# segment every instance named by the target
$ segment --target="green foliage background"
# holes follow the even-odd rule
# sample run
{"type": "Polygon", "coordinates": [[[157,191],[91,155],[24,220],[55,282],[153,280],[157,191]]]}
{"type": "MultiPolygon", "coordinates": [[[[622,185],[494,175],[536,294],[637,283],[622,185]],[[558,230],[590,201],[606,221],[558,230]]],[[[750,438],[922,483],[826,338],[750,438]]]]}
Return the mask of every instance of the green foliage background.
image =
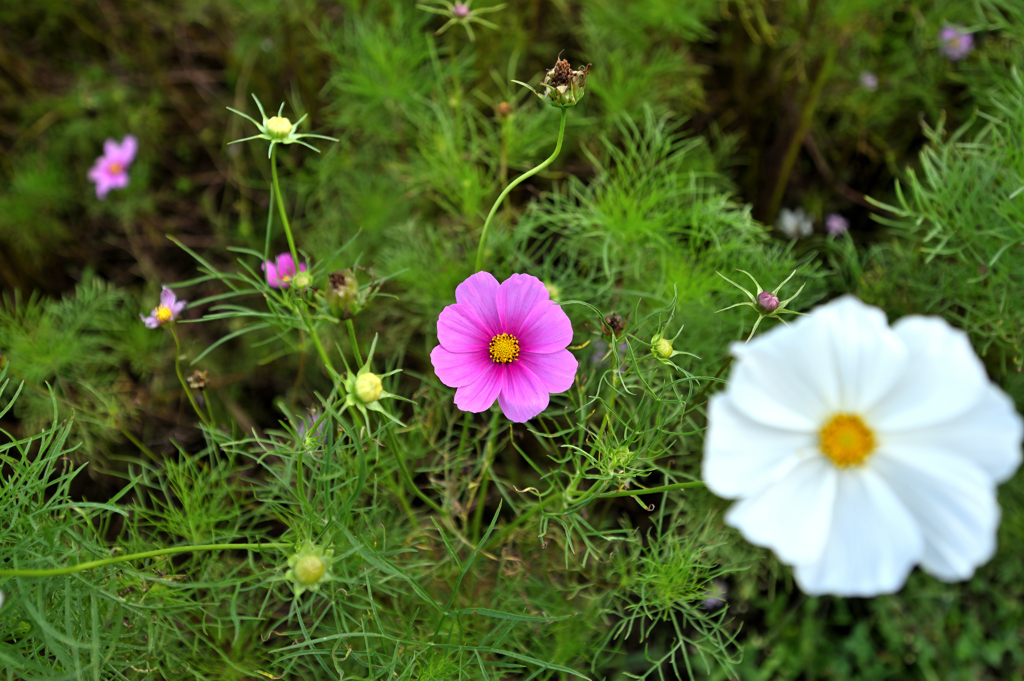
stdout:
{"type": "MultiPolygon", "coordinates": [[[[714,313],[743,298],[715,272],[749,271],[768,289],[798,271],[783,293],[804,284],[796,310],[850,291],[891,314],[939,314],[967,331],[992,375],[1023,407],[1024,131],[1024,6],[1019,0],[799,0],[511,0],[469,34],[405,0],[188,0],[126,3],[49,0],[0,3],[0,344],[5,384],[0,445],[0,567],[43,569],[167,547],[181,552],[54,577],[0,579],[0,668],[5,679],[509,678],[1024,679],[1024,486],[1019,475],[1003,487],[999,554],[969,582],[948,586],[916,571],[900,594],[870,600],[805,598],[785,567],[720,522],[725,503],[696,486],[632,498],[618,490],[686,484],[699,478],[704,400],[724,370],[728,342],[745,339],[756,317],[745,309],[714,313]],[[498,412],[462,415],[429,366],[438,315],[470,272],[484,216],[507,181],[545,159],[555,144],[559,117],[510,80],[535,82],[561,51],[574,65],[592,63],[586,97],[570,115],[559,161],[516,189],[499,212],[487,245],[488,268],[500,279],[526,271],[556,287],[574,326],[580,380],[540,419],[512,427],[498,412]],[[254,131],[225,106],[256,114],[249,93],[339,142],[278,152],[282,186],[299,244],[322,288],[328,271],[355,266],[361,281],[383,280],[379,296],[354,321],[363,353],[375,337],[374,371],[403,370],[384,380],[399,426],[323,407],[338,394],[289,302],[264,284],[258,270],[272,207],[265,144],[226,144],[254,131]],[[97,202],[85,174],[107,139],[130,133],[141,140],[129,187],[97,202]],[[333,548],[332,580],[319,591],[295,596],[285,576],[288,556],[307,543],[333,548]],[[170,282],[190,303],[177,348],[167,332],[146,330],[138,319],[170,282]],[[177,358],[211,376],[202,398],[219,427],[200,426],[174,373],[177,358]],[[799,205],[816,217],[817,235],[792,243],[771,228],[780,207],[799,205]],[[975,34],[976,51],[955,64],[938,53],[937,33],[944,23],[962,24],[975,34]],[[674,366],[649,356],[652,336],[680,329],[674,366]],[[833,211],[851,220],[848,236],[826,239],[820,224],[833,211]],[[626,319],[626,337],[611,339],[601,320],[616,312],[626,319]],[[274,546],[186,552],[188,545],[274,546]],[[874,93],[858,83],[863,70],[880,77],[874,93]],[[322,437],[309,437],[309,422],[323,416],[322,437]],[[724,588],[725,607],[705,602],[724,588]]],[[[341,324],[320,320],[324,342],[337,363],[358,353],[341,324]]],[[[271,253],[287,247],[273,215],[271,253]]]]}

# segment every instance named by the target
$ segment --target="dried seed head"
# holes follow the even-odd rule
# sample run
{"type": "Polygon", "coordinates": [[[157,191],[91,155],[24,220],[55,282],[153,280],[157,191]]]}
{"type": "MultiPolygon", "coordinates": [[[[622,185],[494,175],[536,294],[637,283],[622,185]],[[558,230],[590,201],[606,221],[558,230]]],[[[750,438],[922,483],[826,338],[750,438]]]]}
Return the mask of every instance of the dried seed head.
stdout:
{"type": "Polygon", "coordinates": [[[205,389],[208,383],[208,370],[195,370],[187,379],[188,387],[194,390],[201,390],[205,389]]]}
{"type": "Polygon", "coordinates": [[[625,326],[625,320],[621,315],[614,313],[603,318],[606,326],[606,333],[611,333],[614,337],[618,337],[624,332],[625,326]]]}

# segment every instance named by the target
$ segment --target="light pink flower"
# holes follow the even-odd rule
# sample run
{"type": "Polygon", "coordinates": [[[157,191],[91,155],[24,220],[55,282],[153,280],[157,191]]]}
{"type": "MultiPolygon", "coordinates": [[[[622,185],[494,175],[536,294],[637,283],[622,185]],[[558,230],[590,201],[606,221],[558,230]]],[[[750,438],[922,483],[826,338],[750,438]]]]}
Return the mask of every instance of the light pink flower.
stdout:
{"type": "Polygon", "coordinates": [[[440,344],[432,350],[431,359],[436,374],[444,385],[456,388],[455,403],[460,410],[479,413],[491,408],[496,398],[502,411],[510,421],[522,423],[538,415],[548,406],[550,393],[560,393],[570,389],[579,363],[565,347],[571,342],[573,333],[570,321],[564,311],[549,299],[548,291],[540,280],[530,275],[514,274],[500,284],[489,272],[478,272],[467,279],[455,289],[457,303],[446,307],[440,314],[437,329],[440,344]]]}
{"type": "MultiPolygon", "coordinates": [[[[274,261],[267,260],[261,267],[266,273],[267,284],[274,288],[289,288],[292,279],[296,273],[294,261],[290,253],[286,252],[277,256],[274,261]]],[[[306,263],[300,263],[299,270],[303,272],[306,271],[306,263]]]]}
{"type": "Polygon", "coordinates": [[[965,31],[964,27],[960,25],[945,24],[939,32],[939,39],[940,43],[939,50],[945,56],[952,61],[957,61],[967,56],[973,49],[973,35],[965,31]]]}
{"type": "Polygon", "coordinates": [[[147,328],[153,329],[166,323],[176,320],[186,305],[186,301],[178,301],[173,291],[164,285],[161,292],[160,301],[158,306],[154,308],[149,317],[144,317],[141,313],[139,316],[144,322],[147,328]]]}
{"type": "Polygon", "coordinates": [[[455,16],[460,18],[464,18],[469,15],[470,9],[468,5],[464,3],[459,3],[453,6],[452,12],[455,16]]]}
{"type": "Polygon", "coordinates": [[[825,220],[825,227],[828,234],[833,237],[838,236],[848,231],[849,227],[849,223],[842,215],[835,213],[830,213],[825,220]]]}
{"type": "Polygon", "coordinates": [[[129,133],[119,145],[114,139],[107,139],[104,144],[104,154],[97,159],[88,173],[88,178],[96,184],[96,195],[102,201],[110,190],[124,188],[130,183],[127,169],[134,159],[137,152],[137,139],[129,133]]]}

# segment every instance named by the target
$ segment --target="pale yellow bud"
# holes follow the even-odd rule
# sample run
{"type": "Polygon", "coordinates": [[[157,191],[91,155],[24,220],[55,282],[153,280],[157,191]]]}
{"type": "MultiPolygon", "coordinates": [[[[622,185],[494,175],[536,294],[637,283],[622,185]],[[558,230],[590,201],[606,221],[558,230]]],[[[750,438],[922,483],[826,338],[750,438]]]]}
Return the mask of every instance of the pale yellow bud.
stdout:
{"type": "Polygon", "coordinates": [[[377,401],[380,397],[383,391],[381,379],[373,373],[367,372],[357,377],[355,384],[354,391],[357,397],[364,403],[369,403],[377,401]]]}
{"type": "Polygon", "coordinates": [[[294,578],[302,585],[308,587],[317,584],[324,576],[326,569],[324,561],[319,557],[315,555],[306,555],[299,559],[296,563],[293,569],[294,578]]]}
{"type": "Polygon", "coordinates": [[[276,139],[282,140],[288,137],[292,129],[292,124],[288,118],[275,116],[266,121],[266,129],[268,134],[272,137],[276,139]]]}
{"type": "Polygon", "coordinates": [[[671,357],[674,351],[672,344],[668,339],[660,338],[654,343],[653,348],[654,352],[661,357],[667,359],[671,357]]]}

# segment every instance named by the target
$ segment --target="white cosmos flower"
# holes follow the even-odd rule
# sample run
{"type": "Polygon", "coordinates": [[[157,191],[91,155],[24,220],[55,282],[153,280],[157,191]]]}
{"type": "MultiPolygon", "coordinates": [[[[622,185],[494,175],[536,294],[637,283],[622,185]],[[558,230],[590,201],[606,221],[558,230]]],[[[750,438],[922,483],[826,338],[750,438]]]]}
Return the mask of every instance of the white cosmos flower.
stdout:
{"type": "Polygon", "coordinates": [[[702,478],[710,490],[721,497],[738,500],[724,518],[752,543],[772,549],[783,563],[793,566],[798,586],[809,595],[871,596],[898,591],[916,563],[940,580],[965,580],[994,555],[1000,510],[995,497],[997,483],[1007,480],[1019,467],[1024,426],[1009,397],[989,381],[965,334],[936,317],[907,316],[890,328],[883,311],[848,295],[821,307],[786,327],[778,327],[746,344],[732,344],[731,351],[737,360],[726,389],[710,399],[702,478]]]}

